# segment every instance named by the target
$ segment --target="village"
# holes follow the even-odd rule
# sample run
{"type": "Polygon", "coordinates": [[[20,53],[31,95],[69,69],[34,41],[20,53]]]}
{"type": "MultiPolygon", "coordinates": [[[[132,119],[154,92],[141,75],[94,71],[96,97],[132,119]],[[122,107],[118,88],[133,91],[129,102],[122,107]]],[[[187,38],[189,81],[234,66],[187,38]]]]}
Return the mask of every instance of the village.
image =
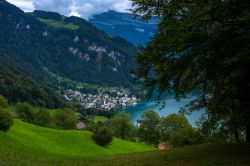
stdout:
{"type": "Polygon", "coordinates": [[[129,105],[136,104],[139,99],[134,95],[132,95],[130,91],[126,89],[110,88],[109,91],[103,92],[96,94],[87,93],[83,93],[79,91],[70,89],[66,91],[65,95],[64,96],[67,101],[75,101],[80,102],[80,104],[86,108],[92,108],[108,110],[115,109],[121,109],[129,105]]]}

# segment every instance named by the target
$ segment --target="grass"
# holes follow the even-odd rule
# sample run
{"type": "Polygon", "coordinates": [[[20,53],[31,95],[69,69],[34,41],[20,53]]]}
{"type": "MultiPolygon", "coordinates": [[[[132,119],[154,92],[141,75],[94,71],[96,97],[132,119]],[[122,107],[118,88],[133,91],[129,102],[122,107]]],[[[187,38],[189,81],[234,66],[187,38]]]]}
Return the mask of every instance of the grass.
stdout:
{"type": "Polygon", "coordinates": [[[73,157],[92,157],[110,155],[128,153],[147,151],[151,151],[156,150],[154,147],[142,144],[134,143],[115,138],[109,146],[105,147],[98,146],[91,138],[91,133],[86,131],[67,131],[51,129],[40,127],[25,123],[16,119],[14,124],[7,134],[0,131],[0,164],[11,160],[12,161],[18,162],[31,157],[34,156],[34,158],[45,156],[51,156],[60,157],[64,156],[69,158],[73,157]]]}
{"type": "Polygon", "coordinates": [[[98,166],[177,166],[246,166],[250,165],[250,144],[209,144],[183,147],[174,149],[167,151],[154,151],[154,147],[129,142],[117,139],[109,146],[105,148],[98,146],[92,141],[88,132],[76,131],[61,131],[39,127],[24,123],[20,121],[15,121],[15,124],[7,134],[0,132],[0,166],[7,166],[16,165],[25,166],[33,165],[35,166],[44,165],[53,166],[60,165],[71,166],[71,165],[98,166]]]}
{"type": "Polygon", "coordinates": [[[74,24],[75,23],[66,23],[57,21],[50,19],[45,19],[39,18],[40,21],[44,23],[52,26],[56,28],[63,28],[75,30],[79,28],[79,26],[74,24]]]}
{"type": "Polygon", "coordinates": [[[103,116],[94,116],[93,121],[94,123],[103,122],[107,121],[109,119],[103,116]]]}

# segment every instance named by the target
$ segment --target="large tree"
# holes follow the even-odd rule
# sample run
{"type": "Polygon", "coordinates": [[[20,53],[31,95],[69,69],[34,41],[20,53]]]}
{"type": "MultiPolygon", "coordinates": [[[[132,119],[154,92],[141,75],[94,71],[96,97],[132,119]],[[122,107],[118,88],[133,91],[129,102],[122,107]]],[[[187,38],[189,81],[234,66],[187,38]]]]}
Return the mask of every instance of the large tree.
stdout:
{"type": "Polygon", "coordinates": [[[132,129],[133,131],[133,126],[130,122],[131,117],[130,116],[129,114],[125,113],[120,113],[112,117],[110,123],[111,121],[111,127],[113,131],[115,136],[117,137],[126,140],[124,139],[129,139],[131,135],[132,129]]]}
{"type": "Polygon", "coordinates": [[[147,47],[142,49],[137,58],[138,64],[137,77],[141,79],[150,92],[156,88],[163,92],[174,89],[176,100],[183,98],[195,92],[197,98],[188,105],[187,111],[191,111],[199,109],[206,109],[209,119],[224,119],[233,130],[237,141],[238,139],[238,129],[245,129],[247,142],[250,142],[250,122],[249,103],[247,99],[250,89],[250,83],[248,77],[250,61],[250,43],[250,4],[248,0],[131,0],[134,6],[133,13],[143,15],[145,19],[149,18],[156,15],[160,16],[159,31],[154,37],[147,47]]]}
{"type": "Polygon", "coordinates": [[[142,122],[138,130],[138,135],[141,140],[142,141],[148,144],[151,144],[156,145],[159,143],[160,137],[159,125],[160,121],[160,117],[157,113],[152,110],[148,110],[150,111],[144,112],[141,116],[141,118],[142,122]]]}

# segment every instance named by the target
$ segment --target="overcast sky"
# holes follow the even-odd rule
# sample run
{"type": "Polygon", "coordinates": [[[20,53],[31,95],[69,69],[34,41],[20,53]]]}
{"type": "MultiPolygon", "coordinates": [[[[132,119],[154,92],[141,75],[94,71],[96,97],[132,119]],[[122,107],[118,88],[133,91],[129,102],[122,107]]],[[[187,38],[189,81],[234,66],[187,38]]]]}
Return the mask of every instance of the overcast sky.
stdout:
{"type": "Polygon", "coordinates": [[[60,13],[64,15],[72,15],[82,17],[86,19],[92,18],[91,17],[91,16],[110,10],[114,10],[120,12],[128,12],[127,9],[131,8],[131,4],[129,0],[6,0],[9,2],[17,6],[26,12],[32,11],[36,9],[39,10],[52,11],[60,13]]]}

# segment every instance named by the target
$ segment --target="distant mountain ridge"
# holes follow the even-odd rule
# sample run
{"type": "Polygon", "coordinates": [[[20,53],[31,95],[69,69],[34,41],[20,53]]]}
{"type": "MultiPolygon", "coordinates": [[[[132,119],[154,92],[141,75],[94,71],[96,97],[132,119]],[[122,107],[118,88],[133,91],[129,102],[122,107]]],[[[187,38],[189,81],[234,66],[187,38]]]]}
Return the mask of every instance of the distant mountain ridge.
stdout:
{"type": "Polygon", "coordinates": [[[42,73],[44,68],[59,76],[68,78],[74,81],[84,82],[94,84],[108,86],[130,86],[132,81],[130,72],[134,63],[133,61],[135,53],[137,49],[130,43],[118,37],[112,37],[97,29],[85,20],[77,17],[66,17],[54,12],[35,11],[32,13],[24,13],[23,11],[3,0],[0,0],[0,48],[4,49],[28,63],[32,65],[42,73]]]}
{"type": "Polygon", "coordinates": [[[93,18],[89,20],[91,23],[99,29],[105,31],[105,32],[113,35],[122,37],[123,38],[136,45],[146,45],[157,30],[157,24],[160,20],[156,17],[153,17],[151,20],[147,21],[142,21],[140,15],[136,18],[132,15],[128,13],[121,13],[111,10],[107,12],[106,12],[93,16],[93,18]]]}

